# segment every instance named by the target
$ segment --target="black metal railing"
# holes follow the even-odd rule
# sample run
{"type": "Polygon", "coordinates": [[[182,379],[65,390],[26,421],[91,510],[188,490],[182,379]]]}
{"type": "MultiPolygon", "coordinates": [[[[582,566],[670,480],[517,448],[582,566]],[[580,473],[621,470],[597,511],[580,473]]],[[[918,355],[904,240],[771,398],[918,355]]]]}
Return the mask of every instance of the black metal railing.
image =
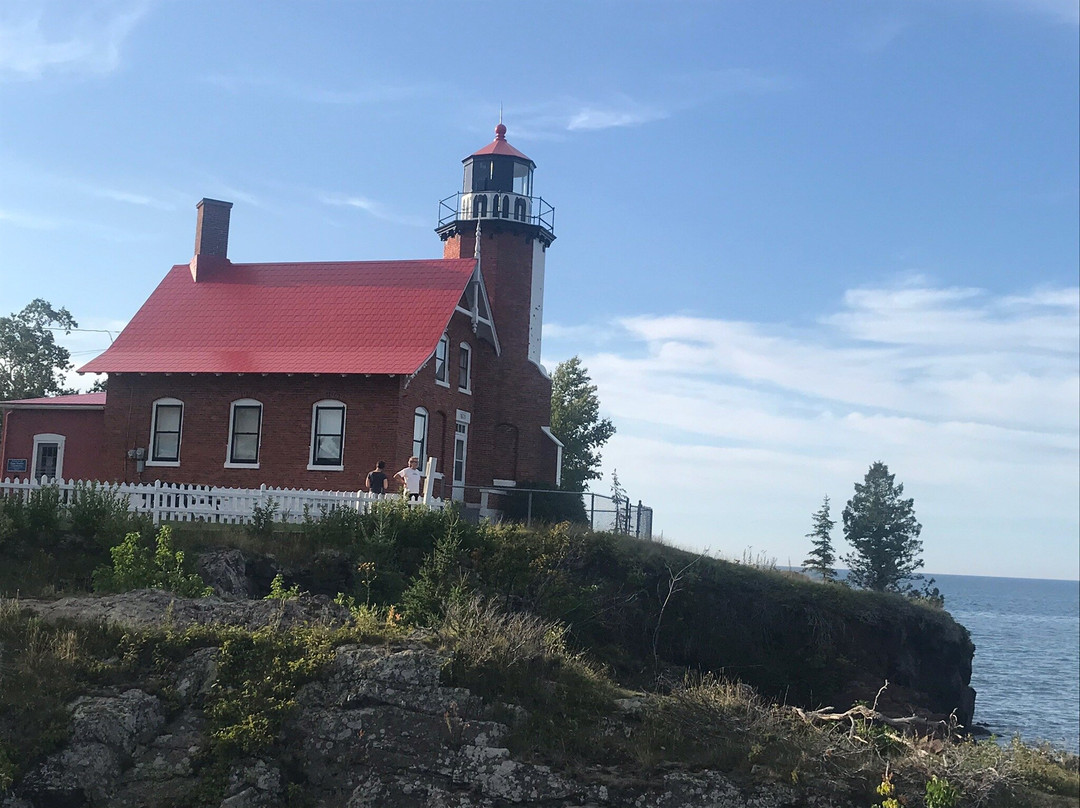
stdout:
{"type": "Polygon", "coordinates": [[[466,195],[475,196],[486,192],[467,193],[459,192],[440,200],[438,226],[440,228],[458,220],[475,220],[496,219],[510,221],[516,221],[538,226],[554,235],[554,220],[555,208],[541,197],[527,197],[509,193],[510,199],[528,199],[531,213],[515,215],[515,210],[504,211],[485,206],[482,215],[476,216],[470,211],[461,211],[461,197],[466,195]]]}

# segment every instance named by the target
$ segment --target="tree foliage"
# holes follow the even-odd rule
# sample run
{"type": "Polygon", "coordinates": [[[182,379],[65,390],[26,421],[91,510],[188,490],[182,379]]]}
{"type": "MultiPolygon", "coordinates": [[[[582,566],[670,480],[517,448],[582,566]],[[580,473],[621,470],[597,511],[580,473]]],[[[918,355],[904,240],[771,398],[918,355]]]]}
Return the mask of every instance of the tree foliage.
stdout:
{"type": "Polygon", "coordinates": [[[835,554],[832,544],[831,531],[835,524],[835,520],[831,519],[829,497],[825,496],[821,508],[812,515],[813,523],[812,531],[805,536],[812,540],[812,547],[807,557],[802,563],[803,570],[817,573],[825,581],[833,580],[836,576],[836,572],[833,566],[835,562],[835,554]]]}
{"type": "Polygon", "coordinates": [[[63,372],[72,368],[69,351],[55,342],[53,328],[63,329],[67,334],[78,325],[65,308],[56,309],[45,300],[39,298],[34,300],[21,311],[0,319],[0,401],[70,393],[63,385],[63,372]]]}
{"type": "Polygon", "coordinates": [[[914,515],[913,498],[903,499],[904,486],[895,482],[895,477],[881,461],[870,466],[862,484],[856,483],[854,496],[849,500],[843,512],[844,536],[854,551],[843,558],[849,568],[848,581],[860,587],[878,591],[908,592],[913,588],[908,581],[923,579],[916,571],[924,565],[921,557],[922,543],[919,539],[921,528],[914,515]]]}
{"type": "Polygon", "coordinates": [[[611,420],[599,418],[599,402],[597,391],[579,358],[576,356],[557,365],[552,377],[552,399],[551,430],[564,443],[563,456],[562,485],[564,490],[581,491],[588,480],[600,478],[599,466],[601,459],[599,450],[616,432],[611,420]]]}

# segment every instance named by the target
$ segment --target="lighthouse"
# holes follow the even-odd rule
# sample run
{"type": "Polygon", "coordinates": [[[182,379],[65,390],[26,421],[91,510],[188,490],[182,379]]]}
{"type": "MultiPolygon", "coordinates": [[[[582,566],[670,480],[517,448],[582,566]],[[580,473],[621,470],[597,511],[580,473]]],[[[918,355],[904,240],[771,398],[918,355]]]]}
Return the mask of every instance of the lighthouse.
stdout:
{"type": "Polygon", "coordinates": [[[506,125],[501,122],[496,126],[494,140],[465,158],[462,190],[441,201],[437,232],[444,243],[444,258],[478,257],[503,349],[513,357],[523,355],[541,370],[540,360],[546,250],[554,240],[554,207],[534,193],[535,163],[506,140],[506,125]]]}

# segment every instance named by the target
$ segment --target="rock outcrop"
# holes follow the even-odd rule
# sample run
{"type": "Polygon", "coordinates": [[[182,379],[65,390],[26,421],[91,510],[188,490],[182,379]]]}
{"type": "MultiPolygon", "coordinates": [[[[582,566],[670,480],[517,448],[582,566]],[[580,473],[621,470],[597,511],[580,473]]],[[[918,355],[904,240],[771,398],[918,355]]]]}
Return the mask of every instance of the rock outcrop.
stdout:
{"type": "Polygon", "coordinates": [[[90,622],[110,622],[138,629],[169,628],[181,630],[198,625],[233,626],[253,631],[268,625],[284,629],[297,625],[320,624],[330,626],[342,625],[349,620],[349,611],[323,595],[287,600],[268,599],[250,600],[226,600],[216,596],[201,598],[185,598],[161,590],[141,590],[102,597],[67,597],[55,601],[21,600],[19,606],[47,620],[69,619],[90,622]]]}
{"type": "MultiPolygon", "coordinates": [[[[301,787],[307,804],[329,808],[509,808],[516,805],[552,808],[730,808],[845,805],[835,797],[784,784],[740,785],[718,772],[669,771],[650,776],[609,767],[562,772],[513,757],[507,747],[509,729],[470,691],[441,684],[442,657],[424,644],[404,642],[393,646],[346,645],[337,649],[321,677],[298,690],[295,709],[283,730],[286,751],[275,757],[242,759],[231,765],[220,807],[248,808],[286,804],[288,783],[301,787]]],[[[2,808],[101,805],[129,808],[186,804],[199,786],[199,751],[206,741],[207,723],[204,708],[218,672],[218,648],[198,648],[171,668],[163,689],[171,695],[167,702],[138,687],[82,697],[71,703],[71,735],[66,745],[38,765],[8,795],[0,795],[2,808]]],[[[255,628],[311,619],[333,622],[341,617],[331,603],[315,600],[233,603],[213,598],[189,600],[158,592],[140,592],[105,598],[22,604],[46,619],[76,616],[145,628],[169,620],[176,626],[221,623],[255,628]]]]}

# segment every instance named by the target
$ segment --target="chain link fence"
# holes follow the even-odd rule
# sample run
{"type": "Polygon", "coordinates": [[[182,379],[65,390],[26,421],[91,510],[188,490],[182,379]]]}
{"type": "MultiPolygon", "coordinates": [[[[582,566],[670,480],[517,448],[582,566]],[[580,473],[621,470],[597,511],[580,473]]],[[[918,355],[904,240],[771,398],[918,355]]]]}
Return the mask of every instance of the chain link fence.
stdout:
{"type": "MultiPolygon", "coordinates": [[[[515,487],[469,487],[454,489],[461,492],[453,499],[463,498],[465,502],[465,514],[471,513],[477,518],[502,519],[521,522],[527,525],[565,521],[588,524],[594,531],[619,533],[648,540],[652,540],[653,510],[639,500],[635,503],[628,497],[609,496],[591,492],[576,492],[539,488],[515,487]]],[[[449,490],[445,494],[452,496],[449,490]]]]}

